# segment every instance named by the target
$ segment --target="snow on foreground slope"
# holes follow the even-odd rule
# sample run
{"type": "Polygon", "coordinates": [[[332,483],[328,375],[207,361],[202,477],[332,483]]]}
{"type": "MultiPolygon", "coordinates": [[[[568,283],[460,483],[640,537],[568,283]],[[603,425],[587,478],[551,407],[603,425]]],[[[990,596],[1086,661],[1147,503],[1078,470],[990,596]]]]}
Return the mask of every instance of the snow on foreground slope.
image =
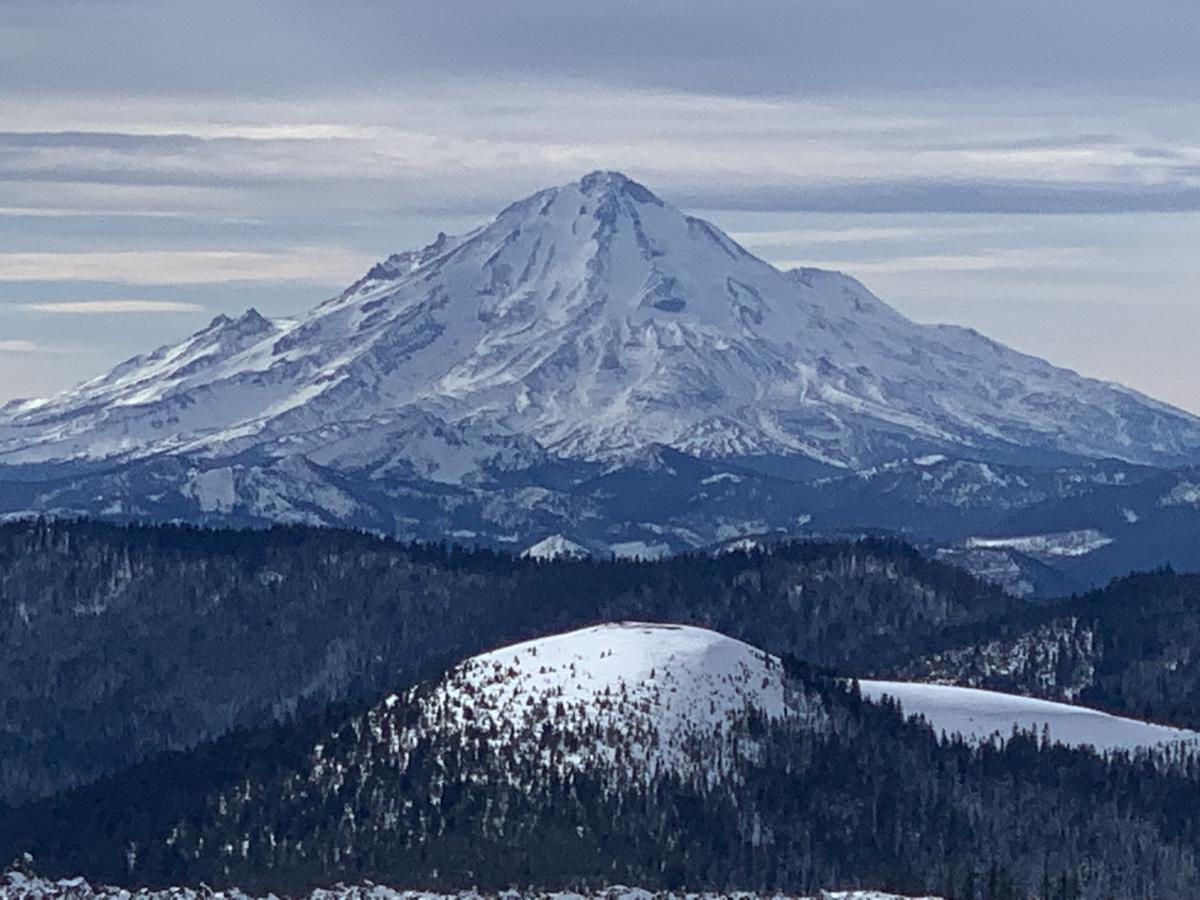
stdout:
{"type": "MultiPolygon", "coordinates": [[[[621,885],[582,894],[573,892],[507,891],[498,894],[467,891],[450,894],[399,890],[368,883],[317,890],[308,895],[309,900],[502,900],[533,898],[540,900],[717,900],[731,896],[745,900],[771,899],[776,900],[906,900],[899,895],[870,891],[824,891],[817,897],[799,897],[795,895],[743,893],[734,894],[653,892],[621,885]]],[[[18,872],[9,872],[0,884],[0,900],[119,900],[200,900],[275,900],[274,894],[261,899],[236,889],[221,891],[180,887],[156,890],[145,889],[136,891],[106,886],[93,887],[82,878],[54,880],[26,876],[18,872]]],[[[940,900],[933,896],[912,900],[940,900]]]]}
{"type": "MultiPolygon", "coordinates": [[[[520,748],[516,756],[544,766],[652,774],[656,765],[684,769],[702,759],[706,777],[717,777],[731,760],[728,754],[713,750],[737,731],[751,711],[773,719],[794,715],[818,723],[825,714],[820,704],[787,688],[781,660],[738,640],[698,627],[625,622],[605,624],[514,645],[465,660],[433,685],[416,686],[404,696],[392,695],[368,714],[368,726],[376,741],[404,768],[408,751],[422,738],[436,733],[459,739],[467,727],[488,735],[485,741],[495,748],[520,748]],[[554,758],[540,738],[544,728],[579,736],[578,749],[554,758]],[[415,702],[421,712],[416,723],[404,712],[415,702]]],[[[740,752],[753,752],[753,742],[740,741],[740,752]]]]}
{"type": "MultiPolygon", "coordinates": [[[[370,468],[380,461],[353,451],[364,444],[391,461],[395,442],[369,440],[377,420],[426,414],[438,419],[434,432],[482,429],[508,454],[503,438],[530,438],[552,454],[605,460],[657,443],[702,456],[799,455],[854,468],[913,455],[954,451],[971,457],[1068,454],[1163,464],[1200,460],[1200,419],[1119,386],[1095,381],[1009,349],[965,328],[914,324],[846,275],[807,268],[784,272],[749,253],[715,226],[682,213],[618,172],[594,172],[574,183],[544,190],[512,205],[477,230],[389,257],[340,295],[293,319],[270,321],[252,311],[235,320],[224,317],[180,344],[149,353],[58,397],[17,403],[0,410],[0,463],[28,463],[64,459],[138,458],[165,451],[223,457],[257,449],[270,457],[299,452],[314,460],[325,443],[341,443],[331,454],[338,467],[370,468]]],[[[462,475],[479,461],[459,448],[464,459],[446,474],[462,475]]],[[[411,452],[447,444],[438,433],[411,452]]],[[[439,470],[436,455],[420,462],[439,470]]]]}
{"type": "Polygon", "coordinates": [[[1200,732],[1160,725],[1112,715],[1084,707],[980,689],[931,684],[865,680],[859,682],[863,697],[877,701],[886,695],[898,701],[907,716],[922,715],[938,733],[947,735],[960,734],[966,738],[979,741],[1009,737],[1015,726],[1023,730],[1035,729],[1040,735],[1044,725],[1053,741],[1075,747],[1090,745],[1100,752],[1144,748],[1175,744],[1200,745],[1200,732]]]}

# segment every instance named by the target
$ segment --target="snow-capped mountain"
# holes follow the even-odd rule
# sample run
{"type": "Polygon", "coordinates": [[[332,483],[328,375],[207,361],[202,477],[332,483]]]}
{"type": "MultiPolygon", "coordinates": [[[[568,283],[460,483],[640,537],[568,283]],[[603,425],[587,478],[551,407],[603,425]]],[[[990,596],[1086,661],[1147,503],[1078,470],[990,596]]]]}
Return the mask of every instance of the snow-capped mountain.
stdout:
{"type": "Polygon", "coordinates": [[[1200,510],[1187,469],[1177,477],[1151,467],[1200,460],[1200,419],[1120,387],[1091,380],[1003,347],[967,329],[911,323],[847,275],[808,269],[783,272],[748,253],[713,225],[683,214],[622,174],[598,172],[515,203],[478,230],[387,258],[338,296],[293,319],[270,321],[252,310],[237,319],[222,316],[183,342],[137,358],[60,396],[11,403],[0,410],[0,516],[96,516],[258,526],[282,521],[364,528],[407,539],[464,541],[541,555],[582,553],[650,558],[759,535],[852,534],[880,530],[934,543],[985,576],[998,577],[1019,593],[1055,593],[1100,582],[1133,566],[1191,565],[1200,510]],[[1045,557],[1022,548],[1095,532],[1086,555],[1045,557]],[[1163,480],[1180,488],[1161,503],[1140,502],[1139,483],[1163,480]]]}
{"type": "MultiPolygon", "coordinates": [[[[177,346],[161,349],[55,398],[11,403],[0,415],[0,463],[127,458],[168,452],[224,457],[259,447],[291,448],[311,456],[349,436],[392,460],[392,423],[419,410],[450,428],[482,429],[486,434],[531,439],[554,455],[586,459],[612,458],[657,443],[706,457],[782,456],[813,459],[855,468],[905,456],[942,452],[1011,459],[1110,457],[1151,464],[1187,462],[1200,457],[1200,419],[1121,387],[1091,380],[1001,346],[967,329],[911,323],[845,274],[806,269],[783,272],[747,252],[715,226],[680,212],[617,172],[595,172],[574,183],[543,191],[513,204],[480,229],[390,257],[340,295],[292,321],[269,321],[253,311],[236,320],[223,317],[177,346]]],[[[377,464],[355,452],[354,465],[377,464]]],[[[528,452],[504,446],[497,455],[528,452]]],[[[467,473],[452,464],[448,477],[467,473]]]]}

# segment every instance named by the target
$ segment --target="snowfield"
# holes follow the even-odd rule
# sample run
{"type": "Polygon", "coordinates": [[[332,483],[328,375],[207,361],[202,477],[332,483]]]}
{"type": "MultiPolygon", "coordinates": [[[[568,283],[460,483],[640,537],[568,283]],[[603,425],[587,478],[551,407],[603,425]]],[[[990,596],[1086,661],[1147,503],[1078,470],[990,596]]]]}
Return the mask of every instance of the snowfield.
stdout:
{"type": "Polygon", "coordinates": [[[530,559],[547,560],[562,558],[581,559],[590,557],[591,553],[587,548],[561,534],[555,534],[535,543],[521,553],[521,557],[530,559]]]}
{"type": "Polygon", "coordinates": [[[422,747],[440,743],[468,748],[487,757],[486,778],[519,786],[539,783],[550,773],[586,772],[601,779],[652,778],[664,769],[711,784],[730,775],[739,762],[756,757],[761,745],[746,736],[750,718],[787,719],[805,728],[822,728],[829,716],[819,698],[786,685],[781,661],[746,644],[702,628],[625,622],[596,626],[510,646],[467,659],[437,679],[389,696],[363,714],[354,727],[357,738],[351,747],[316,745],[302,777],[316,787],[338,782],[347,765],[397,773],[406,772],[422,747]]]}
{"type": "Polygon", "coordinates": [[[1101,752],[1124,751],[1178,744],[1200,745],[1200,732],[1160,725],[1112,715],[1084,707],[980,689],[908,682],[863,680],[859,682],[863,697],[877,701],[886,695],[898,701],[906,715],[924,717],[935,730],[946,736],[957,734],[974,741],[1008,738],[1015,727],[1024,730],[1034,729],[1039,733],[1046,727],[1052,740],[1073,747],[1090,746],[1101,752]]]}
{"type": "Polygon", "coordinates": [[[468,702],[459,692],[469,686],[471,703],[507,718],[525,716],[525,700],[530,696],[553,696],[567,704],[595,704],[600,698],[629,692],[635,708],[641,700],[650,700],[659,727],[670,731],[696,724],[721,727],[751,706],[775,719],[785,714],[782,664],[778,659],[743,642],[706,629],[679,625],[625,622],[606,624],[506,647],[468,660],[453,671],[446,701],[468,702]]]}
{"type": "MultiPolygon", "coordinates": [[[[412,688],[407,697],[391,695],[369,715],[371,731],[403,768],[407,750],[429,732],[460,737],[467,727],[483,730],[494,747],[521,746],[521,754],[547,767],[610,770],[618,757],[625,761],[617,768],[650,773],[658,766],[683,770],[695,765],[697,747],[706,746],[704,777],[716,778],[731,759],[711,749],[734,735],[751,710],[773,719],[800,715],[813,722],[823,721],[824,708],[786,688],[781,660],[745,643],[699,627],[627,622],[601,625],[514,645],[467,659],[431,686],[412,688]],[[536,738],[548,724],[556,731],[588,735],[577,750],[558,760],[547,757],[536,738]],[[410,699],[420,704],[421,720],[413,726],[393,722],[392,709],[404,709],[410,699]]],[[[741,752],[753,752],[752,742],[746,741],[741,752]]]]}

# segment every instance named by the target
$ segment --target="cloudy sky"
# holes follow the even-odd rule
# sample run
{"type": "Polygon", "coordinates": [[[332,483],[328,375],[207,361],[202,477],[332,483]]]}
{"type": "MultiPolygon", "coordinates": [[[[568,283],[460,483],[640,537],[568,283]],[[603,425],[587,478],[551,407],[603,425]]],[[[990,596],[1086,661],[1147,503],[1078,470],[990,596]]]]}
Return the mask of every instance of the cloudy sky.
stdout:
{"type": "Polygon", "coordinates": [[[514,198],[599,168],[621,169],[685,210],[710,218],[768,260],[846,269],[914,319],[959,322],[1088,374],[1115,379],[1200,413],[1200,3],[1165,0],[754,0],[717,4],[700,0],[443,2],[126,2],[122,0],[6,0],[0,3],[0,400],[60,390],[129,356],[183,336],[222,312],[296,313],[340,290],[380,257],[477,224],[514,198]]]}

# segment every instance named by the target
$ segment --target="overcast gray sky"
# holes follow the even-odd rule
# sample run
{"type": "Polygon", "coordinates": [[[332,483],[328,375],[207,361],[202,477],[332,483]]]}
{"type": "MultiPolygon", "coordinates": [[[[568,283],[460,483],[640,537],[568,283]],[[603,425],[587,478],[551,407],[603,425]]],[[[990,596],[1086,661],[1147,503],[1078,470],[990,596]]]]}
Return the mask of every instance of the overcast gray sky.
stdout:
{"type": "Polygon", "coordinates": [[[220,312],[295,313],[336,292],[382,256],[476,224],[514,198],[596,168],[620,168],[677,205],[710,218],[772,262],[844,268],[915,319],[966,323],[1024,350],[1200,411],[1200,90],[1200,3],[1145,0],[798,0],[794,2],[439,2],[163,2],[8,0],[0,3],[0,400],[58,390],[139,351],[179,338],[220,312]]]}

